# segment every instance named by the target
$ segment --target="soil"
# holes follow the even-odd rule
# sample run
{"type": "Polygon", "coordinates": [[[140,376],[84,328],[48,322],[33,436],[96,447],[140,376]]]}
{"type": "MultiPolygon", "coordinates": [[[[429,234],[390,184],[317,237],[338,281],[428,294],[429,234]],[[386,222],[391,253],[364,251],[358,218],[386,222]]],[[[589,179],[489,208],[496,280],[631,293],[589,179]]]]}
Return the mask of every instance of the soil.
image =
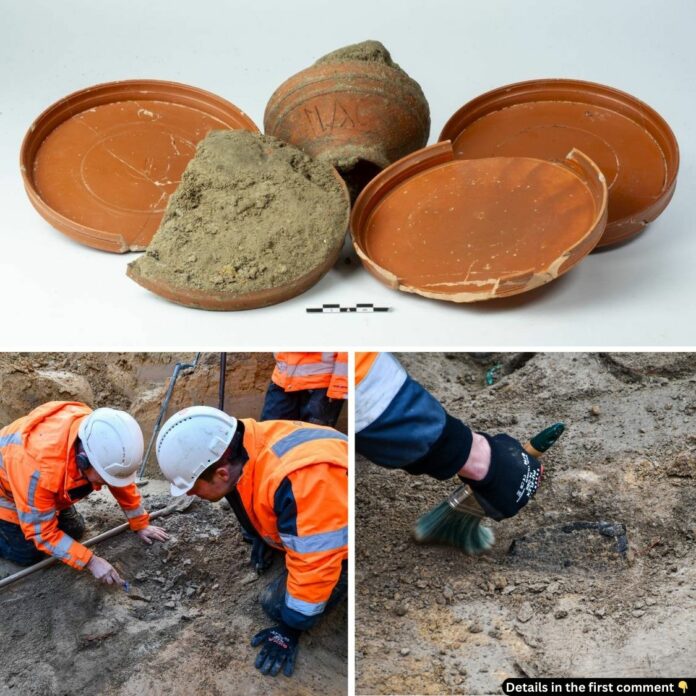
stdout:
{"type": "MultiPolygon", "coordinates": [[[[88,572],[78,573],[59,564],[4,589],[0,597],[5,616],[0,641],[3,657],[0,674],[7,693],[41,696],[78,693],[127,696],[204,693],[216,696],[226,694],[342,694],[346,692],[346,614],[343,606],[303,636],[293,679],[263,677],[252,664],[259,649],[250,647],[250,637],[273,623],[262,611],[256,598],[283,565],[279,554],[267,574],[259,578],[248,564],[250,547],[243,543],[235,515],[217,505],[198,500],[189,510],[157,520],[172,537],[164,544],[143,545],[133,534],[127,532],[98,546],[98,553],[110,561],[131,584],[130,593],[97,584],[88,572]]],[[[120,511],[108,495],[87,498],[76,506],[88,520],[88,537],[122,522],[120,511]]],[[[168,494],[144,491],[145,503],[151,511],[170,503],[168,494]]]]}
{"type": "Polygon", "coordinates": [[[327,63],[349,61],[354,61],[354,60],[385,65],[406,74],[401,67],[392,60],[390,53],[381,42],[372,40],[362,42],[345,46],[329,53],[315,61],[315,65],[319,65],[327,63]]]}
{"type": "MultiPolygon", "coordinates": [[[[129,594],[97,584],[88,572],[79,573],[59,564],[0,590],[0,607],[4,610],[0,638],[0,693],[45,696],[79,693],[130,696],[169,693],[183,696],[192,693],[225,694],[345,694],[347,679],[346,609],[341,605],[302,638],[296,670],[292,679],[263,677],[252,665],[258,650],[248,644],[252,635],[271,624],[256,601],[259,593],[283,566],[280,554],[266,575],[257,578],[249,565],[250,547],[243,543],[234,514],[220,505],[198,500],[188,511],[157,520],[172,536],[168,542],[147,547],[129,531],[98,545],[96,552],[115,565],[132,586],[129,594]]],[[[138,419],[148,441],[175,363],[193,361],[193,353],[3,353],[0,358],[0,422],[6,423],[49,399],[83,399],[94,406],[115,406],[128,409],[138,419]]],[[[242,417],[258,417],[274,362],[271,353],[228,353],[225,409],[242,417]]],[[[174,389],[168,414],[193,403],[218,404],[218,353],[202,353],[195,369],[182,372],[174,389]]],[[[106,489],[79,502],[76,507],[87,518],[87,539],[124,522],[122,513],[106,489]]],[[[141,489],[147,509],[154,510],[169,504],[168,485],[160,480],[154,456],[145,472],[149,482],[141,489]]],[[[15,565],[0,559],[0,578],[20,570],[15,565]]],[[[338,425],[345,432],[345,412],[338,425]]]]}
{"type": "Polygon", "coordinates": [[[313,270],[337,253],[346,232],[349,212],[349,200],[331,165],[314,160],[295,147],[269,136],[237,130],[211,132],[198,146],[194,157],[188,164],[179,187],[170,199],[160,227],[144,255],[130,265],[143,276],[156,279],[178,287],[243,295],[289,284],[313,270]]]}
{"type": "Polygon", "coordinates": [[[680,353],[642,354],[399,354],[410,373],[434,393],[450,411],[478,431],[507,432],[523,440],[554,421],[565,421],[567,432],[544,457],[545,473],[541,488],[531,503],[516,518],[492,525],[498,541],[484,557],[470,557],[449,547],[416,545],[410,534],[416,518],[439,503],[456,484],[384,470],[358,458],[356,492],[356,629],[357,693],[498,694],[502,680],[511,676],[670,676],[689,672],[696,663],[696,505],[696,355],[680,353]]]}

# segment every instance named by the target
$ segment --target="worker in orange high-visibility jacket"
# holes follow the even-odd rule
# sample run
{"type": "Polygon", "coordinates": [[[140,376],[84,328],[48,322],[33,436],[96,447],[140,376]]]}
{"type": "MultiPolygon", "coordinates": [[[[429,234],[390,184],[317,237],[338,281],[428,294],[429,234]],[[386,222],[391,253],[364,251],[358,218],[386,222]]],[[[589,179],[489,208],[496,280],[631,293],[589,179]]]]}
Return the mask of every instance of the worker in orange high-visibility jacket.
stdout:
{"type": "Polygon", "coordinates": [[[121,507],[132,529],[146,543],[169,538],[162,528],[151,525],[134,480],[143,455],[143,437],[139,425],[127,412],[106,408],[94,410],[83,403],[54,401],[44,404],[0,430],[0,555],[22,565],[29,565],[42,559],[47,553],[76,569],[88,568],[97,579],[108,584],[124,582],[113,567],[77,541],[84,532],[84,522],[73,506],[75,502],[106,484],[121,507]]]}
{"type": "MultiPolygon", "coordinates": [[[[300,633],[312,627],[324,612],[345,597],[347,589],[348,513],[347,436],[331,428],[284,420],[259,422],[251,419],[237,419],[217,409],[206,406],[195,406],[181,411],[170,418],[161,429],[157,443],[158,462],[165,477],[170,481],[172,495],[194,494],[209,501],[217,501],[225,497],[248,535],[261,542],[254,547],[262,548],[264,543],[285,553],[285,570],[261,595],[261,605],[276,625],[253,636],[252,645],[263,645],[255,664],[263,673],[275,675],[282,669],[287,676],[292,675],[300,633]]],[[[258,573],[263,570],[263,554],[251,552],[258,573]]]]}
{"type": "Polygon", "coordinates": [[[266,395],[260,420],[298,420],[321,425],[335,426],[348,391],[347,378],[348,365],[347,352],[278,352],[274,354],[276,363],[266,395]]]}
{"type": "Polygon", "coordinates": [[[357,452],[376,464],[389,469],[400,469],[414,475],[426,475],[442,480],[457,476],[468,484],[487,515],[497,520],[514,516],[524,507],[537,490],[541,480],[541,466],[539,461],[526,453],[519,441],[506,434],[491,435],[473,431],[459,419],[449,413],[435,397],[409,375],[397,359],[389,353],[356,353],[355,372],[355,443],[357,452]]]}

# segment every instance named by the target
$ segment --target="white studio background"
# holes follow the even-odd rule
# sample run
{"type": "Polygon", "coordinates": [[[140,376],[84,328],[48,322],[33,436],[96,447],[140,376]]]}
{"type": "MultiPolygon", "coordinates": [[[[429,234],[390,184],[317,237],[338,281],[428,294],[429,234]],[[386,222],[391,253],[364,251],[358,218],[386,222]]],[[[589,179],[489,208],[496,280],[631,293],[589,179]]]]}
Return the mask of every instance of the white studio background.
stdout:
{"type": "Polygon", "coordinates": [[[695,204],[696,0],[519,0],[442,0],[433,2],[356,0],[347,3],[201,0],[191,3],[158,0],[113,2],[4,0],[0,33],[0,197],[2,213],[2,331],[0,347],[7,349],[258,347],[299,347],[611,346],[687,346],[696,344],[696,306],[694,288],[696,253],[695,204]],[[539,290],[503,303],[453,305],[395,292],[378,283],[356,263],[341,262],[315,287],[297,298],[269,308],[233,313],[215,313],[180,307],[155,296],[125,277],[126,263],[134,257],[108,254],[81,246],[53,230],[32,208],[24,192],[18,164],[19,148],[26,129],[44,108],[71,92],[100,82],[141,77],[183,82],[219,94],[247,112],[261,128],[265,103],[279,83],[335,48],[370,38],[382,41],[399,64],[420,83],[431,105],[433,143],[449,115],[474,96],[503,84],[540,77],[569,77],[605,83],[633,94],[659,111],[675,131],[682,151],[676,197],[661,217],[636,239],[621,247],[593,255],[564,277],[539,290]],[[304,308],[327,302],[373,302],[394,308],[390,314],[307,315],[304,308]]]}

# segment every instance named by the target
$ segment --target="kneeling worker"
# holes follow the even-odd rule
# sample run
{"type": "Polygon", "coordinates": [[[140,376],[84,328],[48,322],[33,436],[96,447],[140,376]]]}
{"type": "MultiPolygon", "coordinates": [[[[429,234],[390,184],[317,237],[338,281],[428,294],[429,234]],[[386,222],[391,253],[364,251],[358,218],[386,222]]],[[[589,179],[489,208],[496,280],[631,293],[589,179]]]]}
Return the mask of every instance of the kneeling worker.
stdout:
{"type": "Polygon", "coordinates": [[[323,613],[344,598],[347,590],[348,492],[347,465],[347,436],[331,428],[284,420],[259,422],[251,419],[237,419],[217,409],[206,406],[196,406],[179,411],[163,425],[157,441],[157,458],[164,476],[170,481],[172,495],[195,495],[213,502],[226,497],[245,531],[257,540],[285,552],[285,573],[267,586],[261,597],[262,609],[277,624],[256,634],[252,639],[252,646],[263,645],[254,664],[265,674],[275,675],[282,669],[287,677],[293,673],[300,633],[312,627],[323,613]]]}
{"type": "Polygon", "coordinates": [[[347,379],[348,363],[347,352],[275,352],[276,363],[265,398],[260,420],[294,420],[335,427],[348,391],[347,379]]]}
{"type": "Polygon", "coordinates": [[[79,570],[86,567],[99,580],[107,584],[124,584],[118,573],[109,563],[77,541],[85,532],[84,521],[72,504],[106,484],[123,510],[131,528],[148,545],[154,540],[164,541],[169,537],[162,528],[149,524],[149,516],[142,506],[141,497],[134,482],[143,454],[143,437],[139,425],[127,412],[106,408],[93,410],[82,402],[47,402],[0,430],[0,556],[21,565],[32,565],[48,554],[79,570]]]}

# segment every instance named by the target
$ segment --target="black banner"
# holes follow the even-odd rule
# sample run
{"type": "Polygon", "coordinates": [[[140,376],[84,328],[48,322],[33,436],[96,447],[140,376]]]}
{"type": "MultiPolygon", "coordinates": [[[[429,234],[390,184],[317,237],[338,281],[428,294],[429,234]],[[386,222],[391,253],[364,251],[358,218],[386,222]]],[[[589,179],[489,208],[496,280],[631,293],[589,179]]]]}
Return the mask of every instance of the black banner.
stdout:
{"type": "Polygon", "coordinates": [[[680,677],[676,678],[518,678],[505,680],[501,685],[502,693],[509,695],[522,695],[551,694],[565,695],[582,694],[586,696],[628,694],[673,694],[681,696],[696,696],[696,678],[680,677]]]}

